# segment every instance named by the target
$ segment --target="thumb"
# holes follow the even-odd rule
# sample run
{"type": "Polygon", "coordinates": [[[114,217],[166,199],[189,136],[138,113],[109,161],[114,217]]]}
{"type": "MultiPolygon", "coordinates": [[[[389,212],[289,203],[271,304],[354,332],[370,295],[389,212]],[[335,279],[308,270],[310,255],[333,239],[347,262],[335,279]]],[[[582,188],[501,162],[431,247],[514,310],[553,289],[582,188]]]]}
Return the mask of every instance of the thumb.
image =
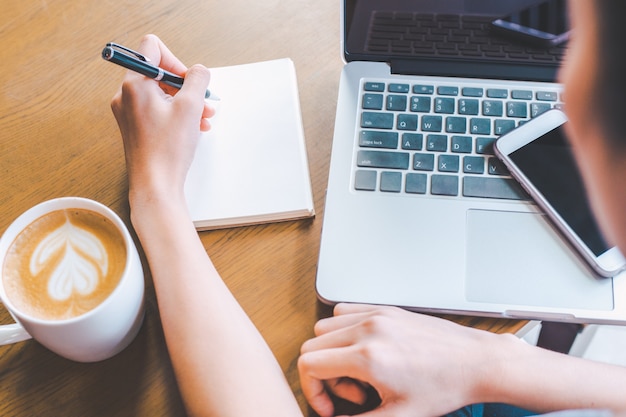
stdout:
{"type": "Polygon", "coordinates": [[[180,92],[175,96],[182,95],[194,99],[202,99],[203,101],[210,79],[210,73],[208,69],[202,65],[196,64],[189,68],[185,75],[184,82],[180,92]]]}

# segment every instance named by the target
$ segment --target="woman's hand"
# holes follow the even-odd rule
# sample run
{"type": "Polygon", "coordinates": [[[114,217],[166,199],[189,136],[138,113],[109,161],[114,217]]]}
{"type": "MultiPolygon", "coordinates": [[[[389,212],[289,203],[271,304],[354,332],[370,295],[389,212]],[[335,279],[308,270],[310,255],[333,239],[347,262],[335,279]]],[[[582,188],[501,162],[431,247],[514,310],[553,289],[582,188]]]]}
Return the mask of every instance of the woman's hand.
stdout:
{"type": "Polygon", "coordinates": [[[129,181],[131,204],[136,196],[140,195],[146,198],[183,198],[183,187],[201,132],[210,129],[209,119],[215,111],[205,103],[204,96],[210,77],[209,71],[200,64],[187,69],[169,50],[159,38],[153,35],[147,35],[142,41],[138,50],[156,65],[175,74],[185,77],[185,82],[180,90],[160,84],[142,75],[128,71],[121,87],[112,100],[111,106],[123,137],[129,181]]]}
{"type": "Polygon", "coordinates": [[[302,389],[312,408],[322,416],[333,416],[334,409],[328,392],[355,403],[363,403],[365,399],[365,387],[369,385],[377,391],[381,399],[380,406],[365,415],[370,417],[389,416],[395,417],[440,415],[457,409],[477,399],[475,395],[488,371],[493,369],[493,359],[490,364],[490,341],[498,336],[485,332],[461,326],[445,320],[409,312],[398,308],[361,305],[339,304],[335,309],[335,317],[320,320],[315,327],[316,337],[303,344],[299,367],[302,389]]]}

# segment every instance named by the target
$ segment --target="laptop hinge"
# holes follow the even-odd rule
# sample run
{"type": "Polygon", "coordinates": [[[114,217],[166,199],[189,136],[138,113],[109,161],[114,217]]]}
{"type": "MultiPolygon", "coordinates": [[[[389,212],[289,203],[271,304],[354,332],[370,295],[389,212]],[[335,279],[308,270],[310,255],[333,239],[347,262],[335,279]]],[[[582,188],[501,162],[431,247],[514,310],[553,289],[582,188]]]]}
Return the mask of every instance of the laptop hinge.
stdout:
{"type": "Polygon", "coordinates": [[[554,66],[524,65],[503,63],[499,62],[483,63],[454,60],[405,60],[399,59],[390,61],[391,70],[392,74],[411,75],[446,76],[473,78],[479,78],[551,82],[555,82],[557,77],[558,67],[554,66]]]}

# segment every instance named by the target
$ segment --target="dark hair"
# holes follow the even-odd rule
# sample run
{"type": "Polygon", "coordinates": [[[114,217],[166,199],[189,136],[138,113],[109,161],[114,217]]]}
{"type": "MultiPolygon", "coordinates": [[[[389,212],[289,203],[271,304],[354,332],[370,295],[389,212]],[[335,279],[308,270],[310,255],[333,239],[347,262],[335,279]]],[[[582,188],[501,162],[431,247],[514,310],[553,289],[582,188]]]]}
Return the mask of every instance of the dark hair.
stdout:
{"type": "Polygon", "coordinates": [[[599,119],[604,132],[608,139],[626,148],[625,114],[626,108],[623,97],[626,97],[626,44],[626,1],[620,0],[595,0],[594,3],[597,17],[598,43],[597,48],[598,58],[595,99],[589,102],[596,107],[593,111],[595,116],[599,119]]]}

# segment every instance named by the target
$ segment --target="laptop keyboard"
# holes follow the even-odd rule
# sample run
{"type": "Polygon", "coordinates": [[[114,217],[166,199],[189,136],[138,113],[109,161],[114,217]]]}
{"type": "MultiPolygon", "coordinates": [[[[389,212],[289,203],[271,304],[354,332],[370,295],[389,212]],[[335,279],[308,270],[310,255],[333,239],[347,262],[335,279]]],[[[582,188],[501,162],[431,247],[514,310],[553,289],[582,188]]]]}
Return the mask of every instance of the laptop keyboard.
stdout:
{"type": "Polygon", "coordinates": [[[491,86],[473,80],[466,83],[414,82],[396,81],[389,83],[373,80],[363,80],[361,84],[359,120],[360,126],[353,184],[355,191],[400,194],[472,197],[517,200],[529,198],[493,153],[493,144],[497,138],[530,119],[552,108],[562,108],[561,90],[557,83],[539,87],[529,87],[522,83],[506,86],[502,84],[491,86]]]}
{"type": "Polygon", "coordinates": [[[482,16],[377,11],[372,13],[366,46],[366,50],[372,53],[418,56],[440,56],[446,58],[456,57],[461,58],[484,59],[492,61],[520,62],[549,64],[561,63],[565,54],[566,46],[562,45],[546,48],[539,48],[513,42],[490,33],[490,24],[494,17],[482,16]]]}

